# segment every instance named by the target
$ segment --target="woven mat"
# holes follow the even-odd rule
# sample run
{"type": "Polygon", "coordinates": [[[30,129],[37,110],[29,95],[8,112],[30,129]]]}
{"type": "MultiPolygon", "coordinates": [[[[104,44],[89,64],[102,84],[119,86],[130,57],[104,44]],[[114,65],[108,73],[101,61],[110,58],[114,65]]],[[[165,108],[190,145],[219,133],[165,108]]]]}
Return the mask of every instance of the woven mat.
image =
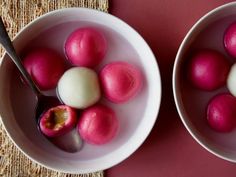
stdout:
{"type": "MultiPolygon", "coordinates": [[[[7,30],[11,38],[13,38],[19,30],[31,21],[37,17],[52,10],[57,9],[68,7],[83,7],[92,8],[107,12],[108,8],[108,0],[0,0],[0,14],[7,28],[7,30]]],[[[7,136],[5,131],[3,127],[0,122],[0,177],[102,177],[105,175],[102,171],[94,173],[88,174],[79,175],[66,174],[49,170],[33,162],[24,155],[18,150],[7,136]]],[[[0,55],[1,57],[4,51],[0,46],[0,55]]]]}

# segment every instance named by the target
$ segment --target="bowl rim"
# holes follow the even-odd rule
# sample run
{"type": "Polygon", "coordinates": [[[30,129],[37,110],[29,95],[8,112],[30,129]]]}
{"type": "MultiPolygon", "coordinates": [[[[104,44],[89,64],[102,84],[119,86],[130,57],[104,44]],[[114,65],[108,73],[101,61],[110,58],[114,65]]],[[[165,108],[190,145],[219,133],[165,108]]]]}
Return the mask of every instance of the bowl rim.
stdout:
{"type": "MultiPolygon", "coordinates": [[[[94,172],[102,170],[105,170],[114,166],[128,158],[131,155],[142,145],[149,135],[155,124],[158,117],[159,112],[160,108],[162,95],[161,78],[159,67],[158,63],[154,54],[149,46],[142,36],[133,28],[125,22],[117,17],[112,15],[105,12],[100,11],[96,9],[92,9],[83,7],[72,7],[70,8],[63,8],[51,11],[46,13],[35,19],[23,27],[15,36],[12,41],[14,42],[20,36],[23,31],[44,18],[59,13],[73,10],[80,11],[89,11],[89,13],[96,13],[102,15],[107,16],[113,20],[121,24],[126,28],[133,32],[138,39],[145,47],[148,51],[149,55],[152,56],[153,61],[156,73],[155,80],[158,81],[158,86],[157,90],[159,91],[153,99],[155,99],[155,109],[150,116],[152,118],[150,122],[146,122],[146,127],[143,132],[138,138],[132,135],[129,140],[135,138],[136,143],[131,145],[129,151],[124,152],[117,158],[112,160],[112,163],[108,162],[100,164],[95,167],[91,169],[75,170],[68,170],[55,168],[47,164],[47,165],[30,156],[29,152],[25,152],[23,148],[17,144],[11,134],[5,126],[3,118],[0,119],[3,126],[8,136],[17,148],[25,155],[34,162],[42,166],[52,170],[65,173],[76,174],[80,173],[81,174],[94,172]]],[[[4,52],[2,59],[0,63],[0,67],[2,66],[2,62],[4,61],[7,54],[4,52]]],[[[141,127],[137,125],[137,129],[135,131],[141,127]]],[[[117,150],[113,151],[116,152],[117,150]]]]}
{"type": "Polygon", "coordinates": [[[177,71],[180,64],[181,58],[182,53],[184,53],[183,50],[185,47],[186,43],[190,40],[192,35],[197,27],[204,23],[207,19],[215,15],[219,12],[231,7],[231,6],[235,6],[236,8],[236,2],[231,2],[217,7],[208,12],[200,18],[197,21],[189,30],[181,43],[181,44],[176,55],[175,60],[173,67],[172,80],[172,86],[174,99],[177,110],[178,113],[182,122],[187,130],[194,139],[199,144],[206,150],[218,157],[224,160],[225,160],[236,163],[236,159],[231,158],[223,155],[221,154],[219,149],[213,147],[209,144],[198,138],[198,133],[193,131],[192,128],[193,130],[190,120],[189,122],[185,116],[185,112],[184,108],[181,108],[182,104],[181,97],[179,93],[178,95],[179,90],[177,81],[177,71]]]}

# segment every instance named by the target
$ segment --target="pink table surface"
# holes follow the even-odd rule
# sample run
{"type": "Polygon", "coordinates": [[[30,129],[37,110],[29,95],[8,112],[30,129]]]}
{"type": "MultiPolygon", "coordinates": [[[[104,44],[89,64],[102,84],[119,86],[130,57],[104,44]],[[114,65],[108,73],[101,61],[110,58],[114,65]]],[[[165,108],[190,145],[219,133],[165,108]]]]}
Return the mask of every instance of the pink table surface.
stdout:
{"type": "Polygon", "coordinates": [[[106,177],[236,177],[236,164],[225,161],[213,155],[207,151],[192,138],[183,125],[176,110],[173,97],[172,88],[172,71],[173,65],[178,48],[183,38],[194,23],[202,16],[216,7],[232,1],[222,0],[110,0],[110,13],[122,19],[139,32],[149,44],[155,55],[159,64],[162,80],[162,88],[163,90],[161,106],[157,121],[151,133],[140,148],[128,158],[119,164],[105,171],[106,177]]]}

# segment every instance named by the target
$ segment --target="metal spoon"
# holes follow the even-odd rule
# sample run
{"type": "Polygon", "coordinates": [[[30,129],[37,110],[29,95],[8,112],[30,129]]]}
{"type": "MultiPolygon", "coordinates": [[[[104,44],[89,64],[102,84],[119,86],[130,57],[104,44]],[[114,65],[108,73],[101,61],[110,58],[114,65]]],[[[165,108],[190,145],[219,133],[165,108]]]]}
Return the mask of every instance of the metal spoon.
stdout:
{"type": "MultiPolygon", "coordinates": [[[[31,78],[31,77],[26,70],[23,65],[19,56],[17,55],[12,43],[7,32],[1,17],[0,18],[0,42],[5,49],[7,53],[15,64],[30,87],[35,94],[36,96],[37,103],[36,107],[35,116],[37,123],[38,123],[40,116],[44,110],[48,109],[47,108],[61,104],[61,103],[58,99],[58,98],[51,96],[47,96],[42,93],[31,78]]],[[[76,131],[74,130],[73,130],[68,133],[62,136],[57,138],[49,139],[51,142],[61,149],[68,152],[76,152],[80,150],[81,148],[81,141],[80,137],[76,131]]]]}

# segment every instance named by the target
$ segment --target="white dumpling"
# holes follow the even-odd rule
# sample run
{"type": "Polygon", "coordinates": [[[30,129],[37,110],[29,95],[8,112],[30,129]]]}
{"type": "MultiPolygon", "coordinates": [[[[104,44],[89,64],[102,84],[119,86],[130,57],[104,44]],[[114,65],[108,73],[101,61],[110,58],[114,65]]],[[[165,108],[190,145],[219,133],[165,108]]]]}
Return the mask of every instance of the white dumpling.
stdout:
{"type": "Polygon", "coordinates": [[[233,64],[229,72],[227,79],[227,86],[229,90],[232,95],[236,96],[236,63],[234,64],[233,64]]]}
{"type": "Polygon", "coordinates": [[[96,72],[88,68],[82,67],[73,67],[65,72],[58,82],[57,92],[59,96],[63,103],[69,106],[80,109],[89,107],[95,103],[100,99],[101,95],[99,83],[98,78],[96,72]]]}

